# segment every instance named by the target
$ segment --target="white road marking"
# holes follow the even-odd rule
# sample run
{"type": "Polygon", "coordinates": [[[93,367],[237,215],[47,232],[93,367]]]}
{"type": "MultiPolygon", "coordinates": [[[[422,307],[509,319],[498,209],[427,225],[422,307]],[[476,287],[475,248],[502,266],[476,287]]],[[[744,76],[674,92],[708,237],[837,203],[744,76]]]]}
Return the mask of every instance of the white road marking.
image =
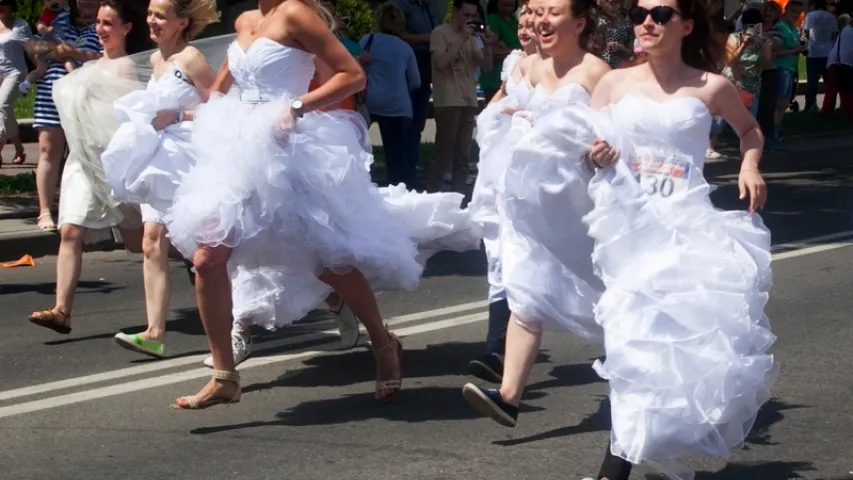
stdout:
{"type": "MultiPolygon", "coordinates": [[[[2,418],[54,408],[158,387],[211,376],[211,370],[204,368],[197,368],[192,370],[146,379],[117,384],[80,392],[46,398],[0,408],[0,418],[2,418]]],[[[487,311],[474,314],[427,323],[399,329],[394,331],[401,337],[411,336],[434,331],[461,326],[482,321],[488,318],[487,311]]],[[[316,356],[331,352],[333,350],[311,350],[301,352],[284,354],[250,359],[239,366],[241,371],[251,368],[316,356]]]]}
{"type": "MultiPolygon", "coordinates": [[[[116,384],[76,393],[55,396],[0,408],[0,418],[52,408],[177,383],[211,375],[208,368],[198,368],[191,370],[116,384]]],[[[139,375],[178,367],[202,361],[207,354],[179,358],[69,379],[0,392],[0,401],[29,396],[139,375]]],[[[772,254],[772,260],[776,261],[829,251],[853,245],[853,230],[810,238],[792,243],[776,245],[773,250],[796,249],[772,254]],[[845,238],[849,240],[829,243],[822,242],[845,238]]],[[[397,326],[412,322],[486,308],[488,301],[478,301],[390,318],[386,321],[391,326],[397,326]]],[[[394,330],[399,336],[407,336],[451,328],[481,321],[488,318],[488,312],[478,312],[473,314],[441,320],[394,330]]],[[[306,351],[254,358],[245,362],[240,366],[240,370],[320,355],[336,350],[314,350],[306,351]]],[[[271,342],[263,347],[285,346],[323,339],[336,334],[334,329],[287,338],[280,342],[271,342]]]]}
{"type": "MultiPolygon", "coordinates": [[[[135,366],[89,375],[4,391],[0,392],[0,401],[34,395],[96,383],[136,376],[202,362],[209,354],[196,355],[164,360],[154,363],[135,366]]],[[[488,307],[488,301],[476,301],[433,310],[419,312],[390,318],[386,320],[387,324],[392,327],[426,319],[439,317],[488,307]]],[[[337,328],[288,338],[263,344],[263,348],[277,348],[336,337],[338,333],[337,328]]]]}
{"type": "Polygon", "coordinates": [[[851,238],[853,237],[853,230],[849,230],[826,235],[819,236],[788,243],[775,245],[771,247],[771,251],[785,250],[790,249],[801,249],[805,247],[811,246],[817,243],[825,242],[833,240],[851,238]]]}

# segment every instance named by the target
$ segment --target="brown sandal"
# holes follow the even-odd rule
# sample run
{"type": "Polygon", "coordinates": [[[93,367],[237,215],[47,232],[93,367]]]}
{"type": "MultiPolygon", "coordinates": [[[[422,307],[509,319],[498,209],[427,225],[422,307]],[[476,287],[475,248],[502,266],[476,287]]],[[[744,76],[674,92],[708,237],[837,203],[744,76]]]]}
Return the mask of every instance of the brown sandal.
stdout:
{"type": "Polygon", "coordinates": [[[71,315],[65,312],[61,308],[55,308],[38,312],[34,312],[29,318],[30,322],[38,326],[50,329],[61,334],[70,334],[71,330],[70,322],[71,320],[71,315]]]}
{"type": "Polygon", "coordinates": [[[385,325],[386,331],[389,337],[389,341],[383,346],[378,348],[372,348],[377,359],[377,379],[375,389],[375,400],[381,402],[387,402],[393,400],[402,387],[402,357],[403,351],[402,344],[398,337],[387,330],[387,325],[385,325]],[[378,358],[381,356],[390,357],[388,356],[395,355],[399,368],[399,377],[387,380],[380,380],[380,367],[378,358]],[[391,391],[382,395],[383,391],[391,391]]]}
{"type": "Polygon", "coordinates": [[[230,382],[236,384],[236,390],[230,398],[209,398],[205,403],[200,403],[197,395],[192,395],[179,397],[173,405],[173,408],[185,410],[200,410],[209,408],[216,405],[225,404],[235,404],[240,402],[242,394],[240,382],[240,377],[238,372],[231,372],[219,370],[214,370],[212,376],[213,379],[230,382]]]}

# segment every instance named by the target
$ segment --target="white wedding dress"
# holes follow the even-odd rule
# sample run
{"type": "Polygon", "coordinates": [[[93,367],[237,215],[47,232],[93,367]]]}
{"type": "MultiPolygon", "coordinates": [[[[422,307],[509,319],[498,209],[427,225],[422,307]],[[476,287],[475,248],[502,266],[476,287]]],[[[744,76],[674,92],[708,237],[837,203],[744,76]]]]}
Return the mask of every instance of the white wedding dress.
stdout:
{"type": "Polygon", "coordinates": [[[525,108],[533,91],[527,80],[515,81],[511,74],[520,56],[510,55],[504,62],[502,78],[505,82],[505,96],[496,102],[488,104],[477,117],[476,141],[479,149],[478,173],[468,208],[472,221],[479,227],[485,249],[487,261],[490,303],[506,298],[501,279],[501,268],[499,258],[499,226],[497,188],[511,156],[512,149],[516,143],[531,127],[525,108]],[[501,113],[504,109],[516,110],[515,114],[501,113]]]}
{"type": "Polygon", "coordinates": [[[581,132],[577,126],[566,122],[566,115],[578,105],[586,106],[591,96],[580,84],[568,83],[549,93],[540,85],[533,89],[523,112],[514,116],[514,120],[529,129],[515,142],[496,189],[499,223],[499,257],[502,285],[505,290],[510,309],[523,324],[533,329],[549,328],[569,331],[585,339],[601,342],[601,330],[594,320],[593,307],[605,286],[594,273],[591,258],[593,245],[582,219],[593,207],[586,190],[592,173],[585,165],[584,156],[588,143],[569,141],[581,137],[592,139],[593,131],[581,132]]]}
{"type": "Polygon", "coordinates": [[[163,215],[171,206],[175,193],[183,178],[196,162],[191,146],[192,122],[186,121],[171,124],[161,131],[155,130],[151,123],[159,111],[182,111],[191,110],[199,104],[201,99],[198,89],[189,82],[186,75],[173,63],[157,78],[152,75],[149,79],[145,90],[135,91],[117,100],[114,107],[119,126],[102,156],[107,181],[118,198],[126,203],[140,204],[143,221],[161,223],[163,215]]]}
{"type": "Polygon", "coordinates": [[[140,87],[138,81],[132,74],[131,63],[123,57],[118,59],[102,59],[88,62],[73,72],[56,81],[52,93],[67,141],[69,152],[62,174],[57,227],[68,224],[87,228],[85,243],[93,243],[111,238],[111,227],[137,228],[139,224],[138,213],[115,196],[107,183],[101,156],[118,126],[112,114],[113,101],[140,87]]]}
{"type": "MultiPolygon", "coordinates": [[[[596,207],[585,218],[595,242],[594,263],[607,288],[596,306],[596,318],[604,331],[606,359],[594,366],[601,377],[609,380],[612,421],[611,452],[636,464],[647,463],[673,479],[693,479],[693,472],[679,461],[679,457],[697,455],[727,457],[731,449],[741,448],[760,408],[768,399],[779,368],[767,352],[775,339],[763,310],[771,287],[770,234],[757,214],[717,210],[708,199],[709,187],[701,172],[712,117],[706,106],[697,98],[683,97],[660,102],[632,93],[600,113],[607,118],[593,122],[603,138],[621,149],[622,157],[613,167],[599,171],[588,186],[596,207]]],[[[578,112],[576,120],[596,118],[596,113],[578,112]]]]}
{"type": "Polygon", "coordinates": [[[178,186],[172,207],[164,219],[172,242],[189,259],[200,244],[234,247],[229,263],[234,301],[233,317],[271,330],[301,319],[332,291],[316,277],[324,267],[341,273],[357,267],[376,290],[416,288],[423,270],[417,244],[422,242],[432,249],[477,249],[477,238],[457,196],[417,194],[396,186],[380,192],[371,181],[369,167],[373,160],[364,123],[357,113],[339,110],[309,113],[296,121],[294,131],[283,133],[276,129],[278,115],[289,111],[291,100],[307,92],[314,73],[313,56],[301,50],[261,37],[244,50],[235,42],[228,47],[227,58],[239,95],[215,95],[196,110],[191,141],[199,161],[178,186]]]}

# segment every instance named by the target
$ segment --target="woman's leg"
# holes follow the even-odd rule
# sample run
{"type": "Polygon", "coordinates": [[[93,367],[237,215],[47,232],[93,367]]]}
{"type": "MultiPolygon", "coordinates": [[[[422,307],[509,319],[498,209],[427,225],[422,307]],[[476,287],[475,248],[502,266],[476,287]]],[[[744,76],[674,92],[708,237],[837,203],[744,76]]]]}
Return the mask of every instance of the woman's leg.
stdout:
{"type": "MultiPolygon", "coordinates": [[[[17,137],[18,133],[17,123],[14,111],[14,102],[17,96],[17,86],[20,80],[20,75],[7,75],[0,79],[0,130],[0,151],[5,145],[7,140],[17,137]]],[[[17,147],[15,152],[19,154],[17,147]]]]}
{"type": "Polygon", "coordinates": [[[231,284],[227,269],[227,262],[232,250],[223,246],[212,247],[208,246],[199,246],[192,259],[196,269],[196,296],[200,315],[206,334],[213,360],[214,376],[197,394],[187,397],[181,397],[176,400],[176,407],[186,409],[203,408],[218,403],[239,401],[240,393],[239,378],[236,373],[231,344],[232,310],[231,284]]]}
{"type": "Polygon", "coordinates": [[[318,278],[333,288],[338,295],[349,307],[365,327],[373,346],[378,368],[377,389],[375,396],[377,400],[385,400],[394,396],[399,389],[402,377],[401,356],[402,350],[399,342],[385,327],[374,293],[366,278],[356,269],[351,269],[348,273],[338,274],[325,269],[318,278]]]}
{"type": "Polygon", "coordinates": [[[152,222],[146,222],[143,227],[142,247],[143,251],[143,280],[146,304],[147,330],[141,334],[142,338],[162,343],[165,339],[165,326],[169,308],[171,289],[171,279],[168,264],[168,255],[170,244],[166,236],[166,229],[164,225],[152,222]]]}
{"type": "Polygon", "coordinates": [[[39,204],[38,227],[43,230],[51,230],[56,228],[51,212],[51,208],[56,195],[60,172],[61,162],[65,147],[65,135],[61,127],[40,127],[39,132],[39,158],[36,173],[36,182],[39,204]]]}
{"type": "Polygon", "coordinates": [[[510,319],[507,329],[503,374],[499,390],[484,390],[470,383],[463,386],[463,395],[472,407],[504,426],[514,427],[516,423],[520,401],[541,343],[541,327],[538,322],[526,323],[530,328],[523,325],[514,313],[510,319]]]}
{"type": "Polygon", "coordinates": [[[610,442],[608,442],[605,455],[597,478],[600,480],[628,480],[632,469],[632,464],[625,460],[612,454],[610,442]]]}
{"type": "Polygon", "coordinates": [[[54,307],[50,311],[34,312],[29,318],[41,326],[49,328],[60,326],[68,329],[65,333],[70,331],[70,318],[73,307],[74,298],[81,271],[82,259],[83,241],[86,229],[79,226],[65,223],[60,229],[60,244],[57,258],[56,275],[56,298],[54,307]]]}

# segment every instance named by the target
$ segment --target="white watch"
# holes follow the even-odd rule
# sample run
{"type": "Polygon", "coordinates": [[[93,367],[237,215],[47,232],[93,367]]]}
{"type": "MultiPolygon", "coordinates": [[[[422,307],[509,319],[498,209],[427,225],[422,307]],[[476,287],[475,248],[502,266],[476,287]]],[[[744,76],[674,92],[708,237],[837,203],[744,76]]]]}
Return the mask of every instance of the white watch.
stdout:
{"type": "Polygon", "coordinates": [[[297,98],[291,102],[291,109],[296,118],[301,118],[304,113],[304,104],[302,100],[297,98]]]}

